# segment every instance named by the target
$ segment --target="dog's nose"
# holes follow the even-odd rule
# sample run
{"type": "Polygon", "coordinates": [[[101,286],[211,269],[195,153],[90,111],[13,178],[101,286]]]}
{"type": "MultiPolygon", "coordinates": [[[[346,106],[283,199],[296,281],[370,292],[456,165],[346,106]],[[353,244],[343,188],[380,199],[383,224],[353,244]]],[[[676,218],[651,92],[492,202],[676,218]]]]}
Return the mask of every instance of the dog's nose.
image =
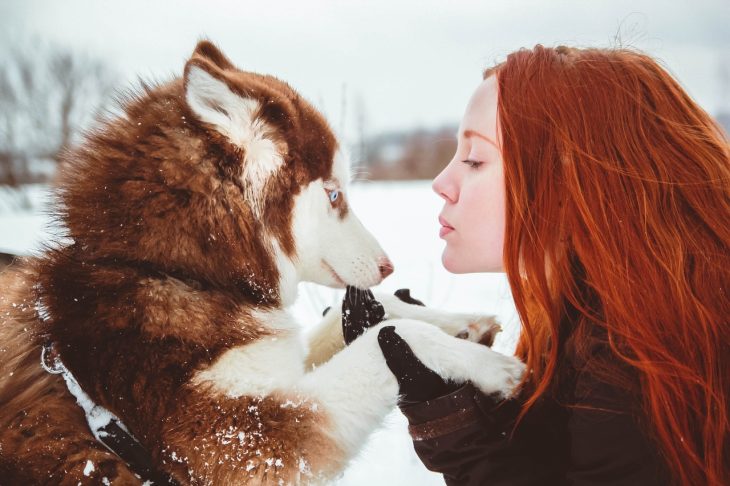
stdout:
{"type": "Polygon", "coordinates": [[[386,257],[381,257],[378,261],[378,266],[380,274],[383,279],[387,277],[393,273],[394,269],[393,265],[390,260],[386,257]]]}

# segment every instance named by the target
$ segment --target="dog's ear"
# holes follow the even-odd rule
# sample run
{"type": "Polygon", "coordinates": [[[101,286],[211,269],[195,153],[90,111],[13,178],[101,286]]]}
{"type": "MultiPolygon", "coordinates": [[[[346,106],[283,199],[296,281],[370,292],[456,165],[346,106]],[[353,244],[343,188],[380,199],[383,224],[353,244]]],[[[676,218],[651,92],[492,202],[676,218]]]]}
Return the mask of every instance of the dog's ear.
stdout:
{"type": "Polygon", "coordinates": [[[229,69],[235,69],[234,65],[229,60],[222,52],[220,49],[211,42],[207,40],[201,40],[197,45],[191,57],[199,57],[207,60],[219,68],[224,70],[229,69]]]}
{"type": "Polygon", "coordinates": [[[213,126],[217,130],[230,138],[233,143],[237,144],[244,140],[237,140],[235,134],[251,125],[259,107],[259,103],[254,99],[241,96],[233,91],[229,85],[223,72],[216,66],[201,57],[195,56],[186,65],[184,74],[185,98],[188,106],[201,121],[213,126]]]}
{"type": "Polygon", "coordinates": [[[271,136],[272,130],[262,118],[261,103],[258,99],[241,94],[244,88],[233,89],[235,85],[219,67],[199,56],[193,56],[186,65],[184,76],[185,99],[188,106],[197,118],[223,135],[234,145],[242,149],[244,155],[243,166],[243,174],[247,195],[254,209],[260,209],[264,197],[263,190],[269,177],[283,165],[283,158],[271,136]]]}

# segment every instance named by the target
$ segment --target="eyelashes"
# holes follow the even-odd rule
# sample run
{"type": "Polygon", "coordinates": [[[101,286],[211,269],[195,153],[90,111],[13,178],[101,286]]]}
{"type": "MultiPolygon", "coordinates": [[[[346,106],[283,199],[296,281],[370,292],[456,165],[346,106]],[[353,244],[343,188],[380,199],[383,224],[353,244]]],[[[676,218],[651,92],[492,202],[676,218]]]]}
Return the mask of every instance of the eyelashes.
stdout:
{"type": "Polygon", "coordinates": [[[483,163],[484,162],[468,159],[466,159],[461,162],[467,165],[472,169],[476,169],[480,167],[483,163]]]}

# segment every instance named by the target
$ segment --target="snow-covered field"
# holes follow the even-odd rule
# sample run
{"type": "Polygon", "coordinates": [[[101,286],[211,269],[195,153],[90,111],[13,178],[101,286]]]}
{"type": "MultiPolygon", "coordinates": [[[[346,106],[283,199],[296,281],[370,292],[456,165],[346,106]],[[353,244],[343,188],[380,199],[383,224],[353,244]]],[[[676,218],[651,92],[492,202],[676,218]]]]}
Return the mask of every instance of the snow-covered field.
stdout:
{"type": "MultiPolygon", "coordinates": [[[[451,275],[442,268],[439,257],[444,244],[438,237],[437,215],[441,207],[441,200],[432,192],[428,181],[408,182],[359,182],[351,187],[350,201],[353,209],[381,243],[395,265],[395,272],[377,290],[391,292],[402,287],[410,287],[412,295],[424,301],[427,305],[455,311],[469,311],[496,314],[501,320],[505,330],[498,337],[494,347],[499,351],[512,352],[519,325],[504,275],[492,274],[468,275],[451,275]]],[[[374,433],[361,453],[338,482],[339,486],[392,485],[416,485],[423,486],[444,484],[441,477],[426,470],[413,452],[404,417],[397,410],[389,415],[383,427],[374,433]]],[[[53,233],[44,201],[48,200],[45,188],[36,186],[27,191],[32,202],[30,210],[9,202],[8,191],[0,190],[0,251],[22,254],[37,252],[53,233]]],[[[329,305],[338,305],[343,292],[308,284],[301,284],[299,298],[291,311],[306,328],[318,322],[323,308],[329,305]]]]}

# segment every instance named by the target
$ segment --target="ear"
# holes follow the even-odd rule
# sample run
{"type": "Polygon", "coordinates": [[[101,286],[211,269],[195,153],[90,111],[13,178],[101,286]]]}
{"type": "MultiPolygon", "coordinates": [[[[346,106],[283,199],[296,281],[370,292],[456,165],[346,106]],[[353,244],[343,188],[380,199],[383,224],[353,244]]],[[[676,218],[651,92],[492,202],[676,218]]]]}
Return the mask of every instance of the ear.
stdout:
{"type": "Polygon", "coordinates": [[[224,73],[208,62],[198,57],[194,57],[186,64],[184,77],[185,97],[188,106],[199,120],[211,126],[228,139],[230,143],[242,149],[244,154],[243,167],[243,177],[247,195],[255,210],[260,210],[263,198],[263,190],[268,179],[283,163],[283,158],[272,136],[273,130],[261,117],[261,104],[257,99],[242,96],[234,91],[229,84],[224,73]]]}
{"type": "Polygon", "coordinates": [[[213,126],[216,130],[229,137],[234,144],[238,144],[244,140],[237,140],[236,133],[247,127],[241,125],[252,125],[253,119],[260,105],[256,100],[240,96],[233,91],[225,80],[225,76],[218,68],[199,58],[192,58],[185,67],[184,81],[186,102],[195,115],[202,121],[213,126]]]}
{"type": "Polygon", "coordinates": [[[230,69],[236,69],[233,65],[217,46],[216,46],[211,42],[207,40],[201,40],[197,45],[191,57],[199,57],[208,60],[214,65],[223,70],[230,69]]]}

